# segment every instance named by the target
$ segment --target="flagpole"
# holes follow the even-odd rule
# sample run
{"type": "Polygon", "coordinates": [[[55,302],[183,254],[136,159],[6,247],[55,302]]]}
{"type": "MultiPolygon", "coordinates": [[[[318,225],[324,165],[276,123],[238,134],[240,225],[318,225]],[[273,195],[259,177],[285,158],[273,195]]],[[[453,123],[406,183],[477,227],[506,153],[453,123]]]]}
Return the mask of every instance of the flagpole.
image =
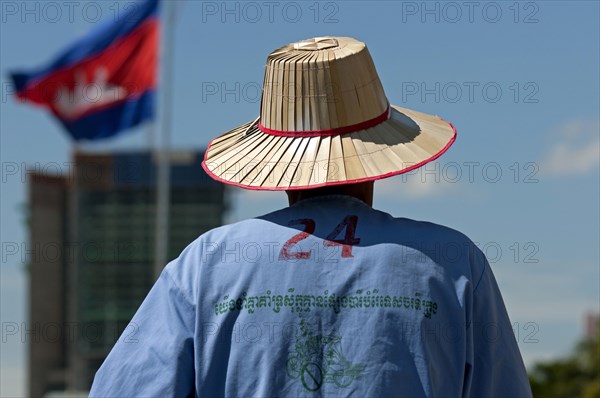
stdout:
{"type": "Polygon", "coordinates": [[[157,137],[159,141],[155,149],[155,158],[158,164],[156,194],[155,243],[154,264],[154,274],[156,278],[160,275],[168,259],[169,237],[170,180],[170,140],[172,93],[173,35],[175,10],[173,1],[165,0],[160,3],[164,13],[161,57],[161,82],[159,87],[160,97],[160,125],[157,137]]]}

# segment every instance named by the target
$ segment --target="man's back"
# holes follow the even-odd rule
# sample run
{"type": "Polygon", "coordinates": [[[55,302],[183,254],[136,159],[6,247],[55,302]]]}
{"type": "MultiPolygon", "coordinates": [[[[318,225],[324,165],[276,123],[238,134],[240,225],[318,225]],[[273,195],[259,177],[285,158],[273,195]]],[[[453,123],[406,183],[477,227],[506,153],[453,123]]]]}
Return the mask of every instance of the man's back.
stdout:
{"type": "Polygon", "coordinates": [[[349,196],[339,195],[311,198],[266,216],[211,230],[192,243],[178,259],[169,264],[119,342],[98,373],[91,396],[127,395],[128,390],[137,396],[187,395],[194,392],[198,396],[379,396],[530,396],[524,368],[498,288],[483,254],[462,233],[434,224],[390,217],[349,196]]]}

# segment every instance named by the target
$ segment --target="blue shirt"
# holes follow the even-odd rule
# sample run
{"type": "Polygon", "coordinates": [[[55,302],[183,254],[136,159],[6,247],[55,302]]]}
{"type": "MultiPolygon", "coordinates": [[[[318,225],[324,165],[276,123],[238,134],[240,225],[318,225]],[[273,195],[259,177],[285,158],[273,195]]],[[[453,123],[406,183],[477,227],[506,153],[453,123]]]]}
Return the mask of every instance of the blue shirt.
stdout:
{"type": "Polygon", "coordinates": [[[311,396],[341,397],[531,397],[527,376],[497,283],[483,253],[465,235],[443,226],[401,218],[377,211],[355,198],[337,195],[308,199],[267,215],[210,230],[188,246],[177,259],[169,263],[94,378],[90,397],[248,397],[311,396]]]}

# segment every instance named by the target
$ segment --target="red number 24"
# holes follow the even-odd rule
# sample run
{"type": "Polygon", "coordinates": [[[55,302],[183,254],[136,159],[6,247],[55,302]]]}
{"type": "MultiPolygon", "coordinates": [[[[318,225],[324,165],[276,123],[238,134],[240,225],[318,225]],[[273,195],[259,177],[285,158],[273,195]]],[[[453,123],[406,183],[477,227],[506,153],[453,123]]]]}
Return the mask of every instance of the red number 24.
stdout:
{"type": "MultiPolygon", "coordinates": [[[[356,238],[355,235],[358,218],[356,215],[348,215],[342,220],[326,238],[323,245],[327,247],[342,245],[341,257],[346,258],[353,257],[352,252],[352,246],[360,243],[360,238],[356,238]],[[336,239],[344,231],[343,239],[336,239]]],[[[286,241],[279,254],[279,259],[308,259],[311,255],[311,251],[291,251],[292,247],[296,245],[301,241],[305,239],[311,234],[313,234],[316,228],[316,222],[312,219],[298,219],[290,221],[289,226],[296,225],[304,225],[304,230],[295,235],[286,241]]]]}

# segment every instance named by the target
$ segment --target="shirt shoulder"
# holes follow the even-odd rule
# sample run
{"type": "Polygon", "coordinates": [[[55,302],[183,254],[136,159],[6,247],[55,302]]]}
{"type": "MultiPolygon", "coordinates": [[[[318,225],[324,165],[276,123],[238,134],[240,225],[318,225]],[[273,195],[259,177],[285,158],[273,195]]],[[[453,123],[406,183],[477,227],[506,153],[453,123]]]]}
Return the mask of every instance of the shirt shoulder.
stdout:
{"type": "MultiPolygon", "coordinates": [[[[344,221],[349,214],[357,217],[354,234],[361,240],[357,245],[375,250],[380,245],[399,247],[399,250],[415,250],[424,254],[446,270],[451,275],[466,275],[475,287],[483,275],[487,262],[484,255],[466,235],[455,229],[436,223],[392,216],[388,213],[370,207],[357,199],[330,197],[321,199],[302,201],[296,205],[283,208],[255,218],[248,219],[214,228],[204,233],[186,247],[177,259],[168,264],[166,269],[177,286],[181,287],[185,296],[191,298],[198,297],[197,290],[200,285],[200,274],[208,268],[239,257],[243,260],[245,251],[252,251],[252,245],[258,246],[265,252],[280,247],[293,236],[306,229],[306,225],[297,221],[309,219],[313,221],[314,234],[316,238],[324,239],[341,224],[339,236],[343,236],[346,228],[344,221]]],[[[368,250],[369,256],[377,253],[368,250]]]]}
{"type": "Polygon", "coordinates": [[[230,249],[239,252],[240,248],[235,246],[255,240],[258,234],[268,228],[268,222],[260,219],[252,218],[214,228],[200,235],[185,248],[179,255],[179,256],[168,263],[163,270],[176,287],[180,289],[185,297],[194,302],[194,297],[197,297],[197,289],[199,284],[201,269],[206,264],[208,259],[218,258],[214,255],[216,250],[220,251],[230,249]]]}

